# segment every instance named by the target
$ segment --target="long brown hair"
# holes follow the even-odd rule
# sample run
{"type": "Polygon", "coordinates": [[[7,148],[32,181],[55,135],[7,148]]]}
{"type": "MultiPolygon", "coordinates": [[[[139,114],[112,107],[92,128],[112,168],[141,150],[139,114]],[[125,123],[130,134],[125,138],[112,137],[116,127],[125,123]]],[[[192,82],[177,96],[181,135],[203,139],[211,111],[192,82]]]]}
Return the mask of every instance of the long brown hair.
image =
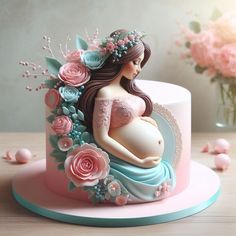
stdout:
{"type": "MultiPolygon", "coordinates": [[[[93,132],[92,122],[93,118],[93,114],[95,99],[99,90],[104,87],[111,83],[114,79],[120,72],[122,68],[122,66],[131,61],[137,59],[144,51],[144,58],[141,64],[141,68],[145,65],[151,54],[150,47],[140,39],[140,42],[134,46],[128,49],[127,54],[121,57],[121,58],[118,62],[114,62],[112,55],[107,59],[103,67],[97,70],[92,71],[91,78],[89,82],[85,84],[85,88],[83,93],[80,98],[78,103],[78,107],[84,114],[84,123],[87,127],[88,131],[93,132]]],[[[121,81],[121,85],[125,90],[131,94],[141,97],[145,101],[146,105],[146,109],[143,115],[148,116],[151,114],[153,107],[151,99],[138,88],[135,83],[135,79],[129,80],[124,77],[122,77],[121,81]]],[[[117,30],[110,35],[112,36],[117,30]]]]}

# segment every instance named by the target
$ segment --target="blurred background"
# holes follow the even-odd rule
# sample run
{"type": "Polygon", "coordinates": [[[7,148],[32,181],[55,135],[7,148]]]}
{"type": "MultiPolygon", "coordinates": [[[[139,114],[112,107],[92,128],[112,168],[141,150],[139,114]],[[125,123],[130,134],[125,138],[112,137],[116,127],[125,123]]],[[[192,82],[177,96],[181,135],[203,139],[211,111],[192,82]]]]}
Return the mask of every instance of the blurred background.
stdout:
{"type": "MultiPolygon", "coordinates": [[[[139,77],[145,80],[156,80],[176,84],[186,88],[192,93],[192,131],[197,132],[220,131],[215,125],[216,101],[216,88],[207,76],[196,74],[192,66],[186,64],[180,57],[179,50],[174,43],[180,32],[178,21],[186,25],[192,20],[194,15],[203,22],[209,20],[214,9],[216,8],[223,12],[236,8],[236,1],[230,0],[147,0],[73,0],[47,0],[43,1],[37,0],[0,0],[0,108],[0,132],[31,132],[44,131],[44,97],[45,91],[29,92],[25,90],[26,85],[33,83],[20,77],[25,68],[19,65],[19,61],[23,60],[35,62],[45,67],[44,58],[47,54],[41,49],[44,44],[43,35],[50,36],[55,51],[59,51],[58,45],[65,42],[68,33],[71,37],[70,48],[75,48],[73,40],[78,33],[84,38],[86,30],[92,35],[98,27],[101,39],[113,31],[121,28],[143,30],[149,35],[144,39],[150,46],[152,50],[151,58],[139,77]]],[[[41,82],[38,78],[36,85],[41,82]]]]}

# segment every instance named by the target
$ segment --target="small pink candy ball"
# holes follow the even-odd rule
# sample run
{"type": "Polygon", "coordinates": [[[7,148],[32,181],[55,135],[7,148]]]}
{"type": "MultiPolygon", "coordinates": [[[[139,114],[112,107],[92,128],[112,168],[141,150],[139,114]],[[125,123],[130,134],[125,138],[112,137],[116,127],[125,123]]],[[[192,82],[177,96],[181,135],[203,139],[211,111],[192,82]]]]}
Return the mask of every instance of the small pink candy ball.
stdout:
{"type": "Polygon", "coordinates": [[[32,154],[30,150],[26,148],[22,148],[18,150],[15,155],[15,158],[17,162],[22,164],[26,163],[32,158],[32,154]]]}
{"type": "Polygon", "coordinates": [[[228,152],[230,148],[230,143],[225,139],[219,139],[215,140],[215,141],[213,145],[214,151],[217,154],[224,153],[228,153],[228,152]]]}
{"type": "Polygon", "coordinates": [[[221,153],[223,154],[219,154],[215,156],[215,165],[217,169],[222,170],[226,170],[229,166],[231,161],[230,157],[226,154],[225,154],[221,153]]]}

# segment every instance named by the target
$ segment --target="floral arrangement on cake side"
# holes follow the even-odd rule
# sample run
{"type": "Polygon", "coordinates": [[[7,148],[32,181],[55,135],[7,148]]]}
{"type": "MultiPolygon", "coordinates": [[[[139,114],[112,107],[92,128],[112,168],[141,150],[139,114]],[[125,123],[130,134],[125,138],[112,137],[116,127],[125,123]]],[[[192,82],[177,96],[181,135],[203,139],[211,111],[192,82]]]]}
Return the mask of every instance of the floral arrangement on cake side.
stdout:
{"type": "MultiPolygon", "coordinates": [[[[53,131],[49,138],[50,143],[53,150],[49,155],[56,160],[58,170],[64,171],[69,181],[68,188],[71,192],[76,188],[82,188],[87,191],[90,199],[93,203],[108,201],[119,205],[123,205],[127,204],[129,197],[129,193],[122,183],[113,176],[109,174],[110,168],[109,161],[110,163],[109,154],[96,145],[92,134],[88,132],[87,127],[83,124],[84,118],[83,112],[78,109],[76,105],[84,89],[84,85],[90,80],[91,70],[96,70],[102,67],[106,59],[112,55],[114,61],[118,61],[121,56],[126,53],[127,49],[135,44],[143,35],[136,31],[132,31],[125,35],[117,35],[103,39],[102,41],[98,40],[98,31],[96,31],[92,38],[87,35],[87,41],[78,36],[76,39],[76,50],[69,51],[68,47],[69,37],[67,39],[64,52],[60,44],[60,51],[65,63],[62,63],[55,57],[51,48],[51,38],[44,36],[46,43],[43,49],[50,53],[51,57],[46,57],[47,68],[45,70],[42,66],[29,62],[21,61],[20,64],[27,68],[22,76],[25,78],[44,78],[44,82],[34,89],[37,91],[44,88],[48,89],[45,96],[45,103],[50,111],[47,121],[53,131]]],[[[169,187],[168,183],[163,183],[157,190],[155,194],[157,199],[169,193],[169,187]]],[[[27,91],[33,91],[32,86],[26,86],[27,91]]]]}
{"type": "Polygon", "coordinates": [[[219,93],[220,99],[217,113],[219,121],[215,125],[222,126],[236,126],[236,16],[233,12],[222,14],[219,10],[215,10],[212,15],[211,20],[205,24],[202,24],[197,21],[190,22],[189,27],[181,26],[181,39],[176,41],[177,46],[182,46],[185,48],[185,52],[181,54],[181,58],[187,61],[194,66],[195,72],[199,74],[204,74],[211,78],[211,82],[217,83],[219,88],[219,93]]]}

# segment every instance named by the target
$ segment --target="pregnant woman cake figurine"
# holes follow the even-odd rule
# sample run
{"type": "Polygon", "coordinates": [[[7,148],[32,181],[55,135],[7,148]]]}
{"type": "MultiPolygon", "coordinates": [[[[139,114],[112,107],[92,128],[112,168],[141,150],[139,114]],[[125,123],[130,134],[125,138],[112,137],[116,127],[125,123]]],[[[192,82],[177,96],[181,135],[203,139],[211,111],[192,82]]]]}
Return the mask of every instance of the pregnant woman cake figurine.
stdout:
{"type": "MultiPolygon", "coordinates": [[[[42,72],[50,76],[39,88],[45,87],[49,89],[45,96],[45,102],[47,106],[47,121],[46,136],[47,140],[46,183],[49,188],[60,194],[72,197],[81,200],[89,200],[95,203],[105,203],[110,202],[119,205],[124,205],[128,203],[136,203],[156,201],[169,196],[171,191],[175,188],[176,176],[173,166],[176,162],[176,143],[173,139],[174,130],[163,125],[162,114],[154,113],[151,99],[137,87],[135,81],[151,54],[150,48],[143,40],[144,35],[138,31],[117,30],[108,37],[100,41],[95,33],[93,38],[88,37],[87,42],[77,35],[76,42],[77,50],[62,53],[66,61],[63,65],[52,54],[53,58],[46,58],[48,70],[42,72]]],[[[22,65],[31,65],[22,61],[22,65]]],[[[29,76],[29,70],[24,76],[29,76]]],[[[47,48],[51,48],[48,43],[47,48]]]]}
{"type": "Polygon", "coordinates": [[[102,47],[111,52],[100,69],[92,71],[90,81],[85,84],[85,89],[79,100],[78,105],[79,109],[83,112],[85,117],[84,122],[89,131],[93,134],[94,139],[97,145],[109,154],[110,162],[110,170],[109,174],[112,179],[111,186],[108,185],[108,192],[115,197],[115,202],[119,204],[119,197],[121,202],[145,202],[158,200],[168,196],[168,193],[173,190],[175,183],[175,176],[172,166],[166,161],[162,160],[162,155],[165,147],[164,140],[155,120],[150,117],[153,107],[150,98],[141,91],[135,84],[135,79],[145,65],[151,54],[149,46],[142,41],[143,34],[135,31],[129,32],[125,30],[118,30],[113,33],[103,42],[102,47]]]}

